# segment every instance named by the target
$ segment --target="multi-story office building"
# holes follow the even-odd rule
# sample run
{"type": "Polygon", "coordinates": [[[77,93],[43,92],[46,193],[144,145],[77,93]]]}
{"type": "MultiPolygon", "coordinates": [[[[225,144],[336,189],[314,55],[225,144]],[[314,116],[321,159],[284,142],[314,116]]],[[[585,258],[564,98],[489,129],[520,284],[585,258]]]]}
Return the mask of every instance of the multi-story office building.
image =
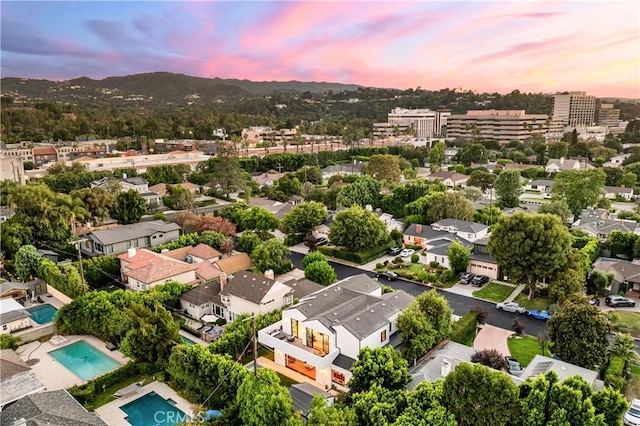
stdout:
{"type": "Polygon", "coordinates": [[[616,109],[613,104],[604,104],[604,103],[600,105],[597,114],[597,124],[600,126],[606,126],[609,128],[617,128],[619,124],[620,114],[620,109],[616,109]]]}
{"type": "Polygon", "coordinates": [[[466,114],[452,115],[447,118],[447,138],[484,139],[495,140],[504,146],[513,140],[522,141],[531,136],[537,134],[545,135],[548,129],[548,116],[544,114],[526,114],[525,110],[470,110],[466,114]]]}
{"type": "Polygon", "coordinates": [[[596,100],[595,96],[586,95],[586,92],[568,92],[554,95],[553,112],[554,119],[562,120],[564,126],[592,126],[595,121],[595,112],[596,100]]]}
{"type": "Polygon", "coordinates": [[[381,138],[406,134],[410,134],[417,138],[430,138],[442,136],[447,122],[447,117],[451,114],[448,112],[440,112],[427,109],[412,109],[396,108],[388,114],[388,121],[385,123],[374,123],[374,137],[381,138]]]}

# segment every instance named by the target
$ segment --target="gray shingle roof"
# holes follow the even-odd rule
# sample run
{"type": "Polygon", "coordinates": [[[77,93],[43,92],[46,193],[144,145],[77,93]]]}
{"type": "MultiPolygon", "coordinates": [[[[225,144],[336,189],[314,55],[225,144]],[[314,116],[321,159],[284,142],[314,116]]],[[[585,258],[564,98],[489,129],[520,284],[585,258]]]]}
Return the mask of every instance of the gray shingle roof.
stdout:
{"type": "Polygon", "coordinates": [[[26,395],[44,390],[45,386],[35,375],[27,364],[11,349],[0,350],[0,388],[3,390],[0,393],[0,407],[12,402],[26,395]]]}
{"type": "Polygon", "coordinates": [[[458,232],[476,233],[485,230],[489,226],[482,224],[463,220],[451,219],[444,219],[433,224],[434,225],[438,226],[455,227],[458,232]]]}
{"type": "Polygon", "coordinates": [[[30,317],[28,311],[23,309],[19,310],[16,310],[8,312],[4,312],[0,313],[0,324],[6,324],[22,319],[30,317]]]}
{"type": "Polygon", "coordinates": [[[331,394],[320,389],[308,383],[300,383],[291,386],[289,389],[290,394],[296,411],[300,411],[305,419],[309,414],[312,400],[315,395],[321,395],[327,398],[332,398],[331,394]]]}
{"type": "Polygon", "coordinates": [[[220,282],[215,281],[193,288],[180,296],[180,299],[198,306],[211,302],[221,305],[219,293],[220,293],[220,282]]]}
{"type": "Polygon", "coordinates": [[[343,354],[338,354],[338,355],[334,360],[332,364],[338,367],[349,371],[353,364],[356,360],[347,356],[343,354]]]}
{"type": "Polygon", "coordinates": [[[325,287],[321,285],[307,279],[293,279],[283,283],[291,288],[293,292],[294,298],[302,298],[325,288],[325,287]]]}
{"type": "Polygon", "coordinates": [[[228,283],[225,288],[220,294],[225,295],[231,295],[251,302],[258,305],[277,281],[269,278],[246,271],[240,271],[233,275],[233,278],[229,278],[228,283]]]}
{"type": "Polygon", "coordinates": [[[430,225],[411,224],[403,233],[405,235],[429,239],[436,238],[448,235],[448,232],[444,231],[436,231],[432,229],[430,225]],[[420,232],[417,231],[419,225],[422,227],[420,232]]]}
{"type": "Polygon", "coordinates": [[[160,220],[144,222],[135,224],[122,226],[110,229],[100,230],[94,231],[87,235],[89,237],[105,245],[118,243],[144,237],[150,237],[157,233],[161,233],[180,230],[180,226],[175,223],[166,223],[160,220]]]}
{"type": "Polygon", "coordinates": [[[107,426],[95,413],[91,413],[87,411],[69,394],[64,390],[58,390],[56,391],[37,393],[26,396],[4,408],[0,415],[0,425],[7,426],[13,425],[16,420],[25,419],[27,425],[32,426],[48,425],[51,426],[107,426]]]}

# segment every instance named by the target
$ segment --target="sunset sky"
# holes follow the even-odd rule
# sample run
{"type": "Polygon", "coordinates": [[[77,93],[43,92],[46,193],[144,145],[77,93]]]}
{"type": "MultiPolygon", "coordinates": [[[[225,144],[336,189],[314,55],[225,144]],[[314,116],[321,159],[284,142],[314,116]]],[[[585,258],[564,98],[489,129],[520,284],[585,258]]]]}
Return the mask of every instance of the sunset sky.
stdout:
{"type": "Polygon", "coordinates": [[[468,1],[335,1],[295,2],[249,1],[122,2],[46,1],[42,2],[2,0],[1,5],[1,77],[20,77],[64,80],[85,76],[96,79],[148,72],[165,71],[203,77],[239,78],[257,81],[274,80],[328,81],[379,87],[407,88],[420,86],[424,89],[460,88],[482,92],[509,92],[515,89],[528,92],[585,91],[596,96],[640,98],[640,1],[468,1]]]}

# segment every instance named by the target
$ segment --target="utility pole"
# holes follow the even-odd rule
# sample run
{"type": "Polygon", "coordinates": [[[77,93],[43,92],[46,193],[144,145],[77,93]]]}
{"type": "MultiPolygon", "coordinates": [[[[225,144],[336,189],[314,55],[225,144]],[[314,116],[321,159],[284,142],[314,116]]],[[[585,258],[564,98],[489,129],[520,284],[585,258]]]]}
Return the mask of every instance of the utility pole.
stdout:
{"type": "Polygon", "coordinates": [[[253,350],[253,368],[254,376],[257,377],[257,345],[256,322],[256,314],[253,314],[252,316],[245,319],[242,321],[252,320],[252,330],[253,350]]]}
{"type": "Polygon", "coordinates": [[[490,188],[490,206],[489,204],[490,210],[490,217],[488,226],[491,226],[492,224],[492,203],[493,189],[493,185],[490,185],[489,190],[490,188]]]}
{"type": "Polygon", "coordinates": [[[83,291],[83,295],[86,294],[86,287],[84,274],[83,269],[83,265],[80,246],[81,244],[82,243],[87,241],[87,239],[82,239],[71,242],[69,243],[76,245],[78,258],[81,280],[81,282],[83,291]]]}

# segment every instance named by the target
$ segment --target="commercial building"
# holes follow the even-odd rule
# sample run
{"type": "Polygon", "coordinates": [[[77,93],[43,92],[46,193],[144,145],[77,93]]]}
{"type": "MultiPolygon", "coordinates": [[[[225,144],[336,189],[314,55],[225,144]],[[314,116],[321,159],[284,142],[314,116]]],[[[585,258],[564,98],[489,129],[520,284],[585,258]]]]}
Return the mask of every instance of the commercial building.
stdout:
{"type": "Polygon", "coordinates": [[[548,116],[544,114],[526,114],[525,110],[471,110],[464,114],[450,115],[447,120],[447,138],[456,138],[493,140],[498,141],[501,145],[505,145],[514,140],[522,142],[531,136],[536,134],[545,135],[548,130],[548,116]]]}
{"type": "Polygon", "coordinates": [[[617,128],[619,123],[620,115],[620,109],[616,109],[613,104],[600,104],[597,114],[597,124],[600,126],[606,126],[609,128],[617,128]]]}
{"type": "Polygon", "coordinates": [[[385,123],[374,123],[374,137],[381,138],[410,134],[417,138],[430,138],[443,136],[447,123],[447,119],[450,114],[449,112],[440,112],[427,109],[414,109],[394,108],[388,115],[388,121],[385,123]]]}
{"type": "Polygon", "coordinates": [[[553,110],[553,118],[562,122],[564,126],[579,127],[592,126],[595,121],[596,96],[586,95],[586,92],[567,92],[554,95],[553,110]]]}

